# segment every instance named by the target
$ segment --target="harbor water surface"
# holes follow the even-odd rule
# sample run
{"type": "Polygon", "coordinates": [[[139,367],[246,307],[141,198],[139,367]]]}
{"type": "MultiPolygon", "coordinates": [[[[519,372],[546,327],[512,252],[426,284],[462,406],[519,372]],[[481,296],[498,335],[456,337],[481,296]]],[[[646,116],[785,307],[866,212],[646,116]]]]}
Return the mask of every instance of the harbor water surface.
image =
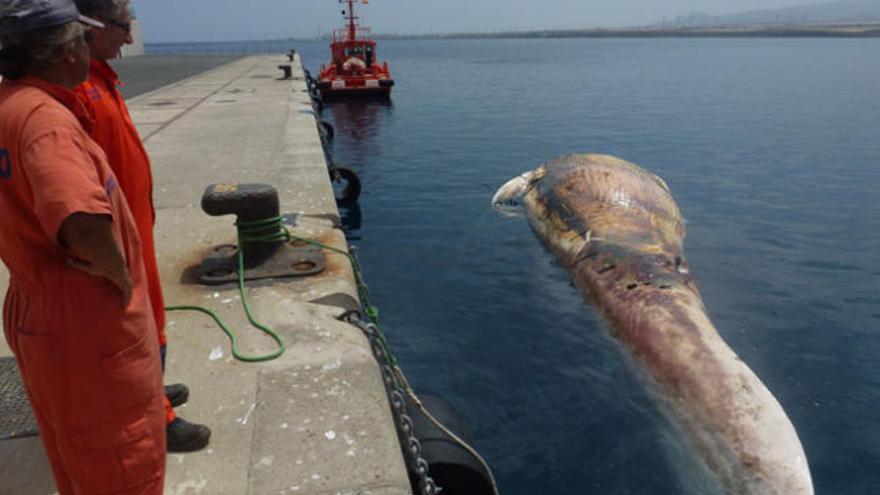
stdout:
{"type": "MultiPolygon", "coordinates": [[[[417,391],[445,396],[462,412],[505,495],[638,494],[719,494],[665,416],[634,363],[522,219],[498,216],[488,204],[495,189],[507,179],[559,154],[587,152],[612,154],[648,168],[666,179],[687,220],[685,251],[700,284],[706,306],[720,333],[775,394],[793,421],[806,450],[818,494],[875,495],[880,487],[880,268],[880,39],[556,39],[526,40],[378,41],[379,59],[389,59],[396,82],[391,103],[336,103],[326,106],[322,116],[336,127],[334,159],[356,170],[365,189],[358,208],[344,210],[350,240],[355,244],[391,347],[417,391]]],[[[277,52],[296,47],[313,75],[330,53],[326,42],[289,42],[147,45],[150,53],[277,52]]]]}

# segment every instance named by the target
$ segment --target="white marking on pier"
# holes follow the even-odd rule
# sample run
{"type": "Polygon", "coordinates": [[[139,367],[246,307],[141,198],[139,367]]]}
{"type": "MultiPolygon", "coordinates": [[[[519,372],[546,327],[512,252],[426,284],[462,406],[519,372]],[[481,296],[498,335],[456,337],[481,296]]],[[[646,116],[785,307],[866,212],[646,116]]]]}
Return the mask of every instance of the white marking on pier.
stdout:
{"type": "Polygon", "coordinates": [[[215,361],[222,358],[224,355],[222,348],[218,345],[211,352],[209,356],[209,361],[215,361]]]}
{"type": "Polygon", "coordinates": [[[238,422],[242,424],[242,425],[246,425],[251,415],[255,409],[256,403],[252,403],[247,412],[243,417],[236,420],[236,422],[238,422]]]}

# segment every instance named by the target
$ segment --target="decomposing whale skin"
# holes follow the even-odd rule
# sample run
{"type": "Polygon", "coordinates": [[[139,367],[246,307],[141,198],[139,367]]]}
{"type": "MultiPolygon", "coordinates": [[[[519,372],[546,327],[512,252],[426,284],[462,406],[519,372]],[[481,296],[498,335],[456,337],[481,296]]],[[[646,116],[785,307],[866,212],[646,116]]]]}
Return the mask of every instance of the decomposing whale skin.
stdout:
{"type": "Polygon", "coordinates": [[[814,491],[805,453],[793,425],[774,396],[744,362],[724,342],[709,319],[694,278],[683,255],[684,221],[666,183],[659,177],[624,160],[605,155],[563,155],[513,179],[500,188],[493,199],[495,206],[520,202],[532,227],[570,274],[573,282],[609,323],[614,337],[626,346],[658,388],[657,393],[691,446],[729,494],[813,495],[814,491]]]}

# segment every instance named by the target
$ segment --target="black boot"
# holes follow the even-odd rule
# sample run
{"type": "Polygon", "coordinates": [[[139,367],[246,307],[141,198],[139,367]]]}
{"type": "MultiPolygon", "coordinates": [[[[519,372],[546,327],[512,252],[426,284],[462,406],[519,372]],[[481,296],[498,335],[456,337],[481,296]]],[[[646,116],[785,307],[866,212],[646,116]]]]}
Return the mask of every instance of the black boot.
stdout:
{"type": "Polygon", "coordinates": [[[167,451],[172,453],[191,452],[197,451],[204,448],[208,445],[211,434],[211,430],[207,426],[198,424],[191,423],[177,416],[166,428],[167,440],[167,451]]]}
{"type": "Polygon", "coordinates": [[[189,394],[189,390],[186,385],[177,383],[179,384],[164,385],[164,393],[168,399],[172,407],[177,407],[187,402],[189,394]]]}

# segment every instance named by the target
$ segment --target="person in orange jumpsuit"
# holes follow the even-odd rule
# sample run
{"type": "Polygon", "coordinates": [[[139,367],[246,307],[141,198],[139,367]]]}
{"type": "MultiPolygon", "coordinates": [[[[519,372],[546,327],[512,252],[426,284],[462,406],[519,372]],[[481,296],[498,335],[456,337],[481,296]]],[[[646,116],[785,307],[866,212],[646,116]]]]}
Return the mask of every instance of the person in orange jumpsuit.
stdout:
{"type": "MultiPolygon", "coordinates": [[[[125,102],[117,87],[120,83],[118,75],[106,61],[117,56],[122,46],[131,42],[131,14],[128,0],[76,0],[79,11],[102,22],[106,27],[92,30],[93,36],[89,43],[92,58],[88,80],[78,87],[77,91],[90,101],[96,122],[90,132],[91,136],[104,150],[134,216],[142,243],[149,290],[164,362],[167,343],[164,302],[157,264],[154,240],[155,214],[152,193],[152,177],[150,161],[139,135],[131,119],[125,102]]],[[[169,452],[187,452],[199,450],[208,445],[211,433],[207,426],[188,422],[176,416],[172,407],[182,404],[188,399],[189,389],[181,383],[165,386],[166,395],[167,447],[169,452]]]]}
{"type": "Polygon", "coordinates": [[[86,105],[72,90],[87,77],[90,57],[83,22],[101,26],[97,21],[80,16],[72,0],[0,0],[0,125],[0,255],[11,276],[3,308],[4,337],[14,352],[60,495],[162,495],[166,461],[161,359],[136,225],[104,153],[84,129],[92,124],[86,105]]]}

